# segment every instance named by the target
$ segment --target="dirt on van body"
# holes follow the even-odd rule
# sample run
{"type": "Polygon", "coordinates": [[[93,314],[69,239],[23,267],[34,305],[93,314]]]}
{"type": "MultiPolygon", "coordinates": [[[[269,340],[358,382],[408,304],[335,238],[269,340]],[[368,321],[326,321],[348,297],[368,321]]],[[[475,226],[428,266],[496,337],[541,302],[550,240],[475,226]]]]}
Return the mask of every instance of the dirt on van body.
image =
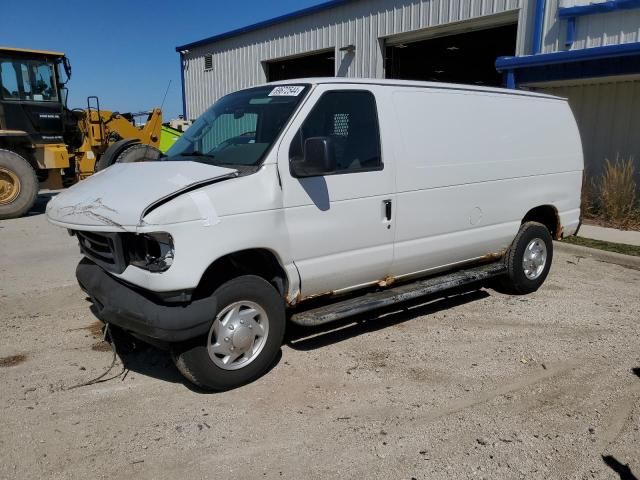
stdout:
{"type": "MultiPolygon", "coordinates": [[[[79,257],[76,241],[38,216],[0,222],[0,357],[24,356],[24,361],[0,370],[0,479],[142,478],[248,478],[537,479],[615,479],[640,477],[640,271],[580,254],[556,251],[553,269],[544,287],[532,296],[507,296],[488,289],[467,292],[357,323],[345,323],[326,331],[290,329],[280,360],[268,374],[251,385],[220,394],[202,393],[184,382],[167,353],[143,346],[124,348],[125,373],[107,382],[67,390],[101,374],[112,361],[111,349],[92,348],[102,335],[72,274],[79,257]]],[[[123,368],[119,362],[109,376],[118,375],[123,368]]]]}

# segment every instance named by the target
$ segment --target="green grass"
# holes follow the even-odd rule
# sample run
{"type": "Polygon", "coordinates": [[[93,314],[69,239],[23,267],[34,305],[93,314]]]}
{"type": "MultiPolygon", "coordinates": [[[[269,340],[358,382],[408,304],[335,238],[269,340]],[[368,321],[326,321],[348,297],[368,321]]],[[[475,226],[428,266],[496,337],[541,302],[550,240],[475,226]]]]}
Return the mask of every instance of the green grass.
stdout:
{"type": "Polygon", "coordinates": [[[570,236],[562,240],[562,242],[577,245],[623,254],[635,256],[640,256],[640,246],[616,243],[574,236],[570,236]]]}

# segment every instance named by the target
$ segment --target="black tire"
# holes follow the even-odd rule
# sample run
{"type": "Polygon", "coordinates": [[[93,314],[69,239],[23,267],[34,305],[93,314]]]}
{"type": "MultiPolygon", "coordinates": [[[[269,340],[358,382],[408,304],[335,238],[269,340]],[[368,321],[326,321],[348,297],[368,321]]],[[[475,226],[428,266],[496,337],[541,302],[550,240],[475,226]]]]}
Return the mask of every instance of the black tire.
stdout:
{"type": "Polygon", "coordinates": [[[4,185],[7,188],[0,191],[0,219],[7,219],[20,217],[27,213],[33,206],[37,197],[39,187],[39,183],[34,169],[24,157],[12,151],[8,150],[0,149],[0,186],[4,185]],[[18,191],[14,197],[11,191],[18,191]],[[10,191],[8,185],[13,184],[10,191]]]}
{"type": "Polygon", "coordinates": [[[236,370],[227,370],[215,364],[208,353],[207,344],[212,327],[207,335],[173,346],[172,355],[178,369],[189,381],[202,388],[214,391],[222,391],[232,389],[251,382],[266,373],[273,364],[279,352],[284,338],[286,319],[283,298],[273,286],[261,277],[250,275],[244,275],[231,280],[218,287],[213,294],[217,301],[217,311],[212,313],[212,326],[216,315],[235,302],[246,301],[258,304],[265,312],[268,318],[268,332],[262,349],[250,363],[236,370]]]}
{"type": "Polygon", "coordinates": [[[527,294],[536,291],[544,282],[549,272],[553,257],[553,243],[551,235],[548,229],[543,224],[536,222],[527,222],[522,225],[511,246],[505,258],[507,273],[502,279],[501,285],[507,292],[515,294],[527,294]],[[530,278],[525,274],[525,270],[523,266],[525,251],[531,242],[536,239],[542,241],[546,250],[546,259],[542,268],[535,278],[530,278]]]}
{"type": "Polygon", "coordinates": [[[129,147],[140,142],[136,139],[124,139],[110,144],[95,164],[95,172],[103,170],[114,164],[119,155],[120,155],[129,147]]]}
{"type": "Polygon", "coordinates": [[[124,163],[141,162],[158,160],[162,154],[157,148],[149,145],[139,144],[135,144],[126,149],[116,158],[115,163],[124,163]]]}

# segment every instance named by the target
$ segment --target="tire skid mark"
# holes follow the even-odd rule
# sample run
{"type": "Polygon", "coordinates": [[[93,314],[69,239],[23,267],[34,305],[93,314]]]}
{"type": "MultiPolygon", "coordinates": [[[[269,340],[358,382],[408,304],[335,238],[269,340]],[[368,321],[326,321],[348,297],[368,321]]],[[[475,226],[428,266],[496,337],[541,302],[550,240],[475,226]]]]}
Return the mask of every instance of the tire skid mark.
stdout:
{"type": "Polygon", "coordinates": [[[636,402],[640,395],[640,386],[634,385],[622,393],[621,398],[611,410],[611,412],[605,424],[606,426],[598,440],[598,445],[603,452],[606,452],[609,448],[618,438],[622,434],[630,419],[636,402]]]}
{"type": "MultiPolygon", "coordinates": [[[[475,395],[469,398],[463,398],[451,401],[446,407],[436,408],[417,415],[416,419],[418,418],[428,421],[434,421],[449,415],[455,414],[463,410],[477,406],[490,401],[498,397],[536,384],[567,373],[573,370],[580,365],[580,361],[576,360],[570,361],[562,361],[555,364],[547,364],[547,369],[532,375],[524,377],[514,382],[507,383],[495,389],[492,389],[475,395]]],[[[365,412],[360,410],[358,416],[363,416],[370,415],[376,418],[386,415],[393,417],[393,412],[389,411],[389,407],[374,407],[365,412]]]]}
{"type": "Polygon", "coordinates": [[[563,374],[570,372],[578,366],[579,362],[575,361],[569,362],[561,362],[555,365],[549,367],[541,372],[504,385],[496,389],[488,391],[467,399],[454,400],[447,407],[426,413],[424,417],[429,420],[435,420],[490,401],[502,395],[526,388],[538,383],[563,374]]]}

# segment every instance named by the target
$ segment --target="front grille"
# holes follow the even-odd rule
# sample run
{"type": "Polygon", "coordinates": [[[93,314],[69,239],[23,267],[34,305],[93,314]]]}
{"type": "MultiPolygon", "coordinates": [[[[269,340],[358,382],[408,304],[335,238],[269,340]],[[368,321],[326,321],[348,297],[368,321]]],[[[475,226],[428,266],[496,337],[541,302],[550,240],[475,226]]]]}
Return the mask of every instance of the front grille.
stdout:
{"type": "Polygon", "coordinates": [[[74,231],[78,239],[81,251],[84,255],[106,270],[115,273],[121,273],[125,270],[127,263],[122,245],[121,236],[117,233],[90,232],[84,231],[74,231]]]}

